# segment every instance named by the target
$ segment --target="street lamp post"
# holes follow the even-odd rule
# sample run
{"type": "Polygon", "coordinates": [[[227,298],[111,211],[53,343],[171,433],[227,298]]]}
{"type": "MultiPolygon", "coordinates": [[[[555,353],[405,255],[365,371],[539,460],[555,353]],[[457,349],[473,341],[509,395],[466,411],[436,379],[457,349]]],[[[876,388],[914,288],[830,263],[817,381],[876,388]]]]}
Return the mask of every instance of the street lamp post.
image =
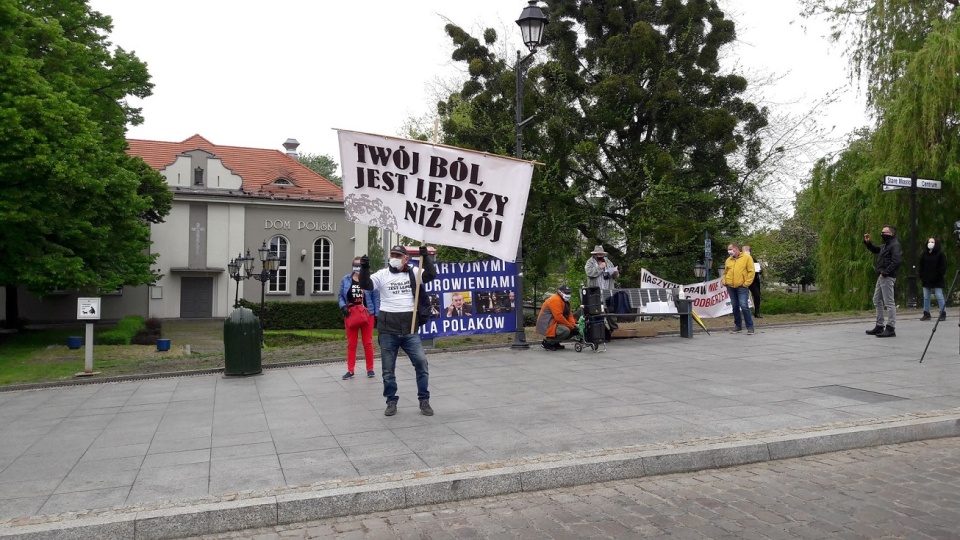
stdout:
{"type": "Polygon", "coordinates": [[[695,276],[698,280],[702,281],[705,276],[706,267],[703,263],[698,261],[694,267],[694,272],[695,276]]]}
{"type": "Polygon", "coordinates": [[[265,283],[276,276],[279,263],[279,258],[273,253],[264,241],[262,247],[258,250],[262,268],[259,273],[253,273],[254,260],[248,247],[245,256],[239,255],[228,264],[228,268],[231,278],[238,282],[234,307],[238,305],[239,285],[240,281],[251,278],[261,282],[261,294],[260,313],[261,329],[265,329],[265,283]]]}
{"type": "MultiPolygon", "coordinates": [[[[524,64],[533,57],[541,41],[544,27],[548,21],[542,10],[537,5],[537,0],[529,0],[516,23],[520,26],[523,43],[527,46],[530,51],[525,57],[521,57],[521,52],[517,50],[517,60],[515,66],[516,88],[515,122],[516,142],[516,155],[517,159],[523,159],[522,147],[524,126],[532,120],[533,116],[524,119],[522,109],[524,69],[524,64]]],[[[515,266],[516,270],[516,284],[517,292],[515,336],[511,349],[528,349],[524,327],[524,295],[522,241],[522,237],[518,244],[515,266]]]]}

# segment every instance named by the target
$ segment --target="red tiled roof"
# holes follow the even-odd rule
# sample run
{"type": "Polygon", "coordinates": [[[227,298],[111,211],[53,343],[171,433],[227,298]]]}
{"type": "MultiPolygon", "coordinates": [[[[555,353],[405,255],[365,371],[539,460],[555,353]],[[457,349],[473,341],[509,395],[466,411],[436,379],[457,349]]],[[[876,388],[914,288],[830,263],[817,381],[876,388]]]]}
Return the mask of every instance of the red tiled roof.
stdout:
{"type": "Polygon", "coordinates": [[[159,171],[175,162],[178,156],[186,152],[199,149],[209,152],[222,160],[224,165],[242,178],[242,189],[252,197],[301,199],[323,201],[343,201],[343,192],[340,187],[282,152],[276,150],[216,145],[197,134],[181,142],[174,142],[128,139],[128,154],[140,157],[153,168],[159,171]],[[282,187],[271,184],[280,178],[288,179],[296,185],[282,187]]]}

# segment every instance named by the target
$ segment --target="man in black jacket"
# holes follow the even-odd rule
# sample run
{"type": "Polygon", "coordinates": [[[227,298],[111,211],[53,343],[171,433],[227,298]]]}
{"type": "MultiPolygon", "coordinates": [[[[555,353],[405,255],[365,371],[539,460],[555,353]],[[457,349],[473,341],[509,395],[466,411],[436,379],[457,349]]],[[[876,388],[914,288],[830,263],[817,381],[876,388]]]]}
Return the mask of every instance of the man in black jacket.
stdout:
{"type": "Polygon", "coordinates": [[[864,244],[866,248],[877,255],[875,266],[878,277],[876,282],[873,300],[876,311],[876,326],[865,333],[879,337],[895,337],[896,315],[896,306],[894,298],[894,286],[896,279],[896,273],[902,261],[902,250],[896,235],[896,228],[890,225],[886,225],[882,228],[881,235],[883,242],[881,246],[874,245],[869,234],[864,235],[864,244]],[[885,326],[884,321],[885,310],[887,315],[885,326]]]}
{"type": "MultiPolygon", "coordinates": [[[[396,415],[398,398],[395,370],[398,351],[402,348],[409,358],[415,370],[421,413],[431,417],[434,413],[429,401],[428,378],[428,364],[419,334],[411,328],[417,310],[414,295],[419,283],[412,283],[417,279],[408,264],[409,258],[405,247],[398,245],[391,249],[388,267],[371,274],[367,255],[361,256],[359,282],[364,290],[379,290],[381,302],[377,322],[381,355],[383,391],[387,406],[384,415],[391,416],[396,415]]],[[[428,254],[428,247],[420,246],[420,264],[423,270],[420,280],[424,283],[432,282],[436,276],[436,269],[428,254]]]]}

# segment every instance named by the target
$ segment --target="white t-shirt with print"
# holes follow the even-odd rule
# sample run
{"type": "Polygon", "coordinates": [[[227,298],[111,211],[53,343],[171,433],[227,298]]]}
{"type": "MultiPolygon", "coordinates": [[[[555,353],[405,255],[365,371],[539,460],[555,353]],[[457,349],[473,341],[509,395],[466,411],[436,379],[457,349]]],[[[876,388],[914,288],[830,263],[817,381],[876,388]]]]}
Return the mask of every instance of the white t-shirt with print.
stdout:
{"type": "MultiPolygon", "coordinates": [[[[388,269],[381,269],[369,276],[375,288],[380,291],[380,310],[386,312],[393,313],[414,312],[414,297],[412,288],[410,284],[409,273],[405,271],[401,272],[392,272],[388,269]]],[[[417,272],[417,268],[413,268],[414,276],[417,272]]]]}

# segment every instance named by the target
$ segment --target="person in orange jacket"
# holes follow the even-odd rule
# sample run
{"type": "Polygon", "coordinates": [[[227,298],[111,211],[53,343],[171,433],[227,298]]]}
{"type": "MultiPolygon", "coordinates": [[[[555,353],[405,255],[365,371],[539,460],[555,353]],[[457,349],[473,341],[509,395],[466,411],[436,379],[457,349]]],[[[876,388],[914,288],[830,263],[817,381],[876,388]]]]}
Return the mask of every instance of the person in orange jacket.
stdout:
{"type": "Polygon", "coordinates": [[[576,333],[576,321],[571,312],[569,301],[571,294],[571,289],[565,285],[558,287],[558,292],[547,299],[543,304],[537,319],[536,332],[546,338],[541,342],[544,349],[553,351],[566,348],[560,343],[576,333]]]}

